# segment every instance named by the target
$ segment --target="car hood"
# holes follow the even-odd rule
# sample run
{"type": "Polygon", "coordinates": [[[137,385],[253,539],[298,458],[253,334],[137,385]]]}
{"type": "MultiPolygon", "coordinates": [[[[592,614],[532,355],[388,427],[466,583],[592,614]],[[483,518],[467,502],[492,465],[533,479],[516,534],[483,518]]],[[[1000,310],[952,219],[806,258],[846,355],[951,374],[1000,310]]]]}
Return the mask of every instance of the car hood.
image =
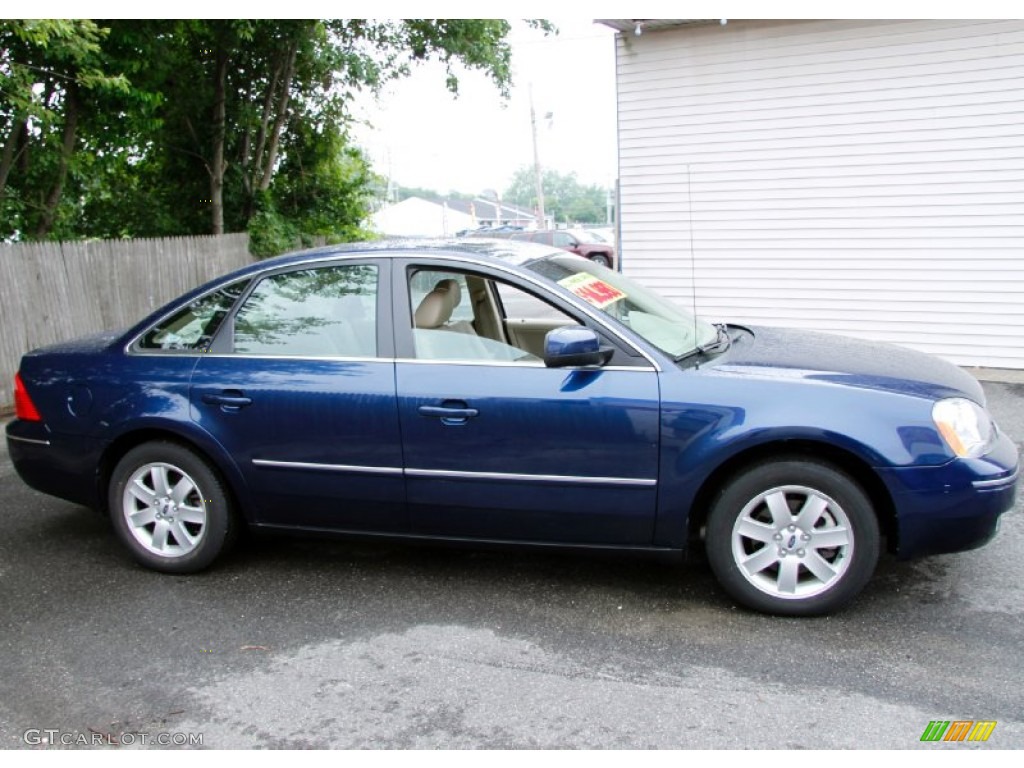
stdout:
{"type": "Polygon", "coordinates": [[[984,405],[984,394],[977,380],[957,366],[934,356],[895,345],[861,340],[843,336],[799,330],[764,327],[749,327],[750,333],[733,334],[735,341],[729,350],[716,358],[712,364],[715,370],[728,373],[802,379],[937,399],[954,396],[963,396],[984,405]]]}

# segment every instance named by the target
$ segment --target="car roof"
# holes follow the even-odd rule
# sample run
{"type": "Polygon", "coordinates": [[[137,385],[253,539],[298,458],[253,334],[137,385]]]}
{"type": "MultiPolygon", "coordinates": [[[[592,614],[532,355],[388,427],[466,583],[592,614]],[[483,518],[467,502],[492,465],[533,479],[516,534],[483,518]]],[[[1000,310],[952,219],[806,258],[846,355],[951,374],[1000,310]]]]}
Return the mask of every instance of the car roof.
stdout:
{"type": "Polygon", "coordinates": [[[544,245],[499,239],[474,238],[470,239],[392,239],[332,245],[295,252],[257,262],[231,273],[236,278],[265,270],[363,255],[378,257],[394,257],[415,254],[426,256],[469,256],[479,259],[496,261],[517,266],[551,255],[563,255],[562,251],[544,245]]]}
{"type": "Polygon", "coordinates": [[[425,257],[468,256],[479,261],[509,264],[518,266],[551,256],[564,256],[566,251],[539,244],[516,242],[500,239],[391,239],[331,245],[290,253],[256,262],[215,278],[181,295],[155,310],[128,329],[123,338],[132,338],[171,311],[221,286],[262,273],[292,266],[299,266],[368,255],[375,258],[400,257],[421,254],[425,257]]]}

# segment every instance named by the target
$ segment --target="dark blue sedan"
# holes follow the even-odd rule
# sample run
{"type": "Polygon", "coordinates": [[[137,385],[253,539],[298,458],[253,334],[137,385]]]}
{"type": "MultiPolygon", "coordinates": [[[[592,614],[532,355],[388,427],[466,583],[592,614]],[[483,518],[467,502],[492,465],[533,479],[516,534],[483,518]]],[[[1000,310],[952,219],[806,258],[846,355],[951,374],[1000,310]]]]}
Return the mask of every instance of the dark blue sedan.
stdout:
{"type": "Polygon", "coordinates": [[[870,579],[883,545],[903,558],[970,549],[989,541],[1014,497],[1019,462],[1014,444],[992,423],[978,382],[951,363],[905,349],[809,332],[705,323],[619,274],[560,250],[501,240],[386,244],[325,248],[254,264],[183,296],[126,332],[103,334],[27,353],[16,378],[16,419],[6,428],[10,454],[20,476],[35,489],[104,511],[135,558],[149,568],[178,573],[203,570],[227,550],[241,528],[400,539],[632,551],[679,556],[702,543],[719,582],[736,601],[758,610],[791,615],[823,614],[850,601],[870,579]]]}

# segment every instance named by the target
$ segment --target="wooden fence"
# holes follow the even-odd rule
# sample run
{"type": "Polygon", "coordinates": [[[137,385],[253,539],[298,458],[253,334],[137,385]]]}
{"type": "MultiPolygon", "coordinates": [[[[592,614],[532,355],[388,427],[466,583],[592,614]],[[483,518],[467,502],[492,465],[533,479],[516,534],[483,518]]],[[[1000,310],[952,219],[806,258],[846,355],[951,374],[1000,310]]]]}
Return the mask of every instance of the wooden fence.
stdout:
{"type": "Polygon", "coordinates": [[[30,349],[99,331],[126,328],[176,296],[215,277],[252,262],[248,249],[248,236],[244,233],[218,236],[60,243],[26,243],[0,246],[0,412],[9,412],[13,404],[13,378],[22,355],[30,349]]]}

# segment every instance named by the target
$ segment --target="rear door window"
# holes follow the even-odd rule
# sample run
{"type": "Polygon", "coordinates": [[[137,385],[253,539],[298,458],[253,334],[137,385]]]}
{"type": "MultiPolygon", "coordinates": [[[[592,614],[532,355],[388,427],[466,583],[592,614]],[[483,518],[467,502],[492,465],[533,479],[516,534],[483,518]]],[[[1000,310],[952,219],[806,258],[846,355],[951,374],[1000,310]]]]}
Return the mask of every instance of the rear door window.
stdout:
{"type": "Polygon", "coordinates": [[[234,352],[241,354],[308,357],[375,357],[377,353],[376,319],[377,315],[378,269],[376,265],[343,265],[297,270],[265,277],[253,290],[239,309],[234,319],[234,352]]]}

